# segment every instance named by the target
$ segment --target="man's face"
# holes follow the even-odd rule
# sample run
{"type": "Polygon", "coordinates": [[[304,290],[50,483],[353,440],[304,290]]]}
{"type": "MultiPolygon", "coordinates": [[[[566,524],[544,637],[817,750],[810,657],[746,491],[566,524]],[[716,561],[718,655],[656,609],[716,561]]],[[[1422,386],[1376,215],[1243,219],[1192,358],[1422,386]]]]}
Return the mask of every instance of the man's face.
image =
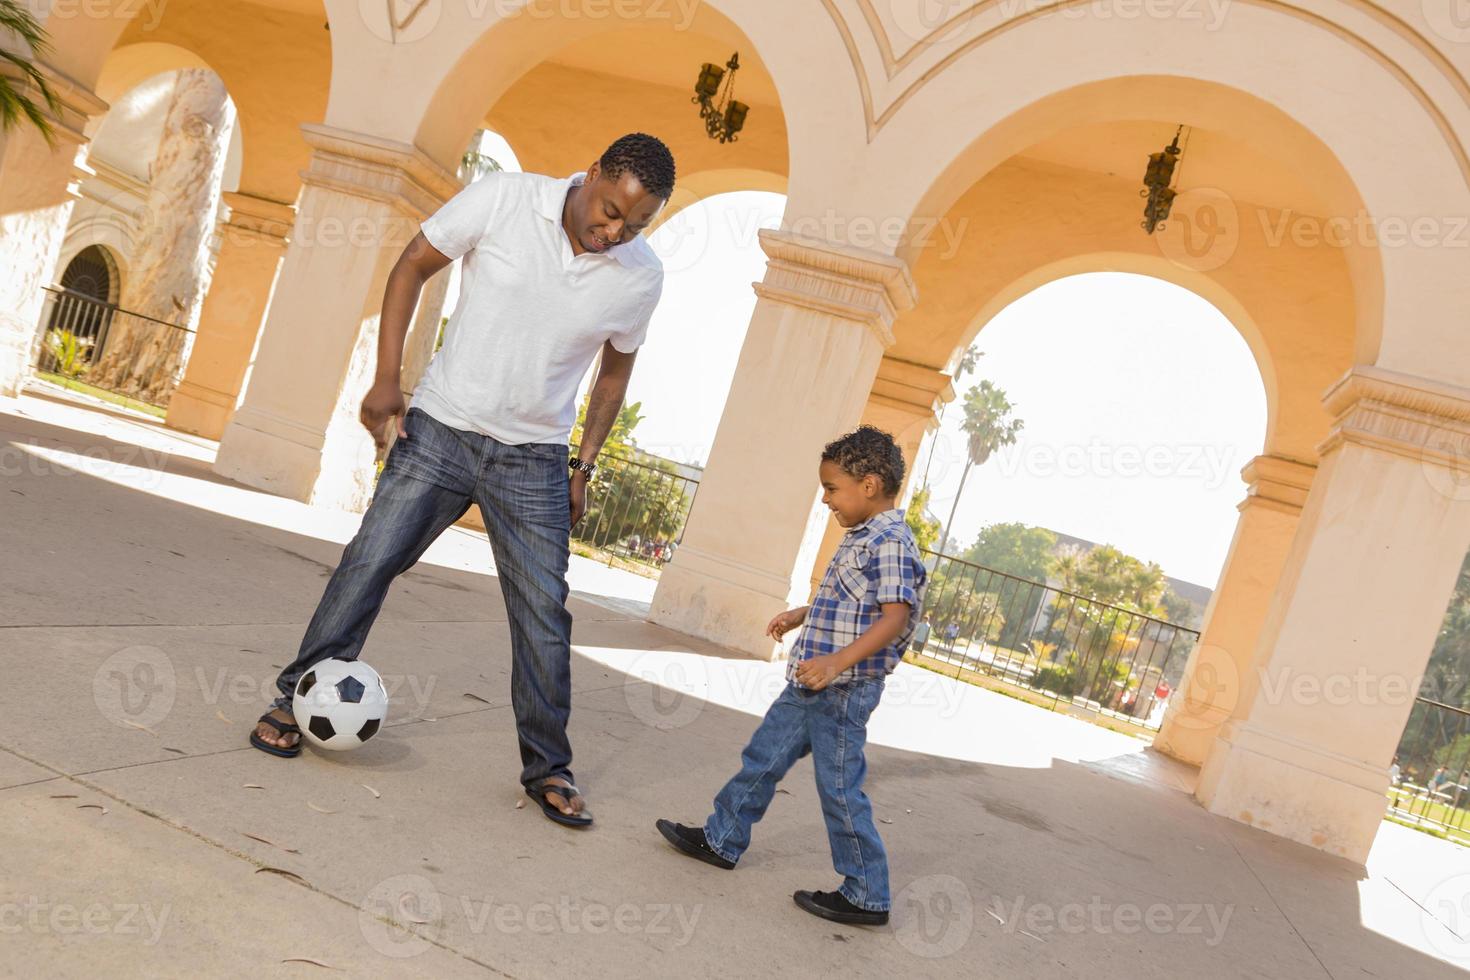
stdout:
{"type": "Polygon", "coordinates": [[[599,163],[594,163],[588,170],[582,192],[575,197],[571,209],[571,231],[584,251],[603,253],[610,247],[630,241],[647,228],[665,204],[665,200],[647,192],[633,174],[627,172],[615,179],[603,177],[599,163]]]}

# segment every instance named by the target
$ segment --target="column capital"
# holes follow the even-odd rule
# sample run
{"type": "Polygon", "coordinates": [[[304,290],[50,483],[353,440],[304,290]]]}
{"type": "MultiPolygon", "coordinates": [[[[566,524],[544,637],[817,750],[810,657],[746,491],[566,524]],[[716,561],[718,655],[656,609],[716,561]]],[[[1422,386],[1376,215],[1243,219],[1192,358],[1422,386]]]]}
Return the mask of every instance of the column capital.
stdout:
{"type": "Polygon", "coordinates": [[[1316,465],[1281,456],[1265,454],[1252,458],[1240,472],[1248,487],[1247,496],[1237,507],[1243,512],[1247,507],[1261,505],[1295,514],[1299,513],[1305,502],[1316,472],[1316,465]]]}
{"type": "Polygon", "coordinates": [[[224,192],[222,196],[229,209],[229,216],[222,224],[222,230],[231,235],[238,235],[250,238],[252,242],[285,248],[295,219],[295,209],[290,204],[251,194],[238,192],[224,192]]]}
{"type": "Polygon", "coordinates": [[[52,123],[58,140],[78,145],[88,142],[85,128],[90,119],[108,111],[109,105],[86,86],[42,61],[34,61],[34,65],[58,99],[60,112],[52,112],[33,81],[14,64],[0,60],[0,76],[20,94],[30,97],[52,123]]]}
{"type": "Polygon", "coordinates": [[[311,162],[300,174],[304,184],[389,204],[410,217],[419,220],[426,218],[464,187],[462,182],[415,145],[313,123],[305,123],[300,127],[304,137],[313,150],[311,162]]]}
{"type": "Polygon", "coordinates": [[[761,229],[758,238],[769,259],[765,280],[752,284],[758,296],[867,325],[887,348],[894,343],[893,323],[898,313],[913,307],[917,290],[906,262],[891,255],[783,231],[761,229]]]}
{"type": "Polygon", "coordinates": [[[934,368],[885,356],[881,360],[871,393],[871,399],[917,415],[932,417],[943,404],[953,401],[955,394],[950,376],[934,368]]]}
{"type": "Polygon", "coordinates": [[[1332,385],[1324,395],[1323,403],[1334,419],[1331,433],[1317,449],[1321,456],[1347,443],[1358,444],[1413,459],[1426,465],[1462,468],[1470,450],[1470,389],[1374,366],[1357,365],[1332,385]]]}

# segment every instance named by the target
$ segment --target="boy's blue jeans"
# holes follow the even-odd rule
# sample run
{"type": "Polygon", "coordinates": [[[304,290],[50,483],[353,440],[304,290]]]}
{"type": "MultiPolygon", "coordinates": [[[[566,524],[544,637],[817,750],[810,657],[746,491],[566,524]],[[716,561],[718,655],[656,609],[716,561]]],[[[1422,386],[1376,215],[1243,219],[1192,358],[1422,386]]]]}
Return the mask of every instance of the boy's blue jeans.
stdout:
{"type": "Polygon", "coordinates": [[[713,813],[703,827],[709,847],[729,861],[737,861],[750,844],[752,826],[762,818],[780,781],[795,762],[810,752],[813,758],[817,788],[827,826],[834,869],[845,878],[838,891],[849,901],[865,910],[888,911],[890,902],[886,854],[873,820],[871,802],[862,789],[866,771],[864,752],[867,720],[882,695],[885,677],[859,678],[812,692],[790,682],[768,711],[742,754],[742,769],[716,796],[713,813]]]}
{"type": "Polygon", "coordinates": [[[409,435],[394,444],[359,530],[344,552],[304,636],[297,658],[279,674],[277,706],[290,710],[295,684],[310,666],[326,658],[356,659],[394,578],[411,568],[432,542],[476,503],[482,510],[508,615],[512,655],[512,696],[525,782],[548,776],[570,777],[571,750],[566,731],[570,710],[570,645],[572,618],[566,607],[570,532],[568,448],[560,444],[505,445],[487,436],[447,427],[419,409],[409,409],[404,424],[409,435]]]}

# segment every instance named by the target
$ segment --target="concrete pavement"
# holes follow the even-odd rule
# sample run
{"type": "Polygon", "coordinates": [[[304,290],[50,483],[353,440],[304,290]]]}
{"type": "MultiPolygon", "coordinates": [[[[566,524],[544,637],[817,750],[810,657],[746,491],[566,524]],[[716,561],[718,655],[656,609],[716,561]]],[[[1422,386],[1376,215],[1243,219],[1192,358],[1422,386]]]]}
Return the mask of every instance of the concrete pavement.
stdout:
{"type": "Polygon", "coordinates": [[[652,830],[655,816],[699,821],[780,681],[780,665],[754,663],[638,620],[652,583],[575,559],[574,739],[577,776],[599,820],[592,832],[567,832],[520,803],[503,608],[484,539],[455,529],[394,590],[363,655],[394,687],[389,727],[360,752],[274,760],[244,744],[278,667],[289,658],[355,519],[268,497],[215,478],[207,466],[214,448],[118,410],[79,406],[77,399],[29,396],[0,410],[0,661],[6,666],[0,750],[0,974],[15,976],[776,976],[810,974],[1044,977],[1448,977],[1468,962],[1470,851],[1386,824],[1367,871],[1206,813],[1187,795],[1194,772],[1148,752],[1142,742],[904,665],[871,723],[870,789],[890,853],[896,900],[892,926],[878,931],[836,927],[795,910],[791,891],[835,885],[808,760],[789,776],[739,869],[726,873],[680,858],[652,830]]]}

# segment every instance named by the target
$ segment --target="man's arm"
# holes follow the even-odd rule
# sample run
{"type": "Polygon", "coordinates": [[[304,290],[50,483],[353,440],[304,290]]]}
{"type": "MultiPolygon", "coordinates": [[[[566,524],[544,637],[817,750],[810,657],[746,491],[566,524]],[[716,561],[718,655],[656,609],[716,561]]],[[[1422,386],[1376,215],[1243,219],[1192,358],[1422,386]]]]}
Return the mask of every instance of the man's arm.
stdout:
{"type": "Polygon", "coordinates": [[[386,448],[390,423],[396,422],[397,435],[407,436],[402,420],[406,411],[400,380],[405,339],[424,283],[453,261],[432,247],[420,231],[408,245],[398,259],[388,277],[379,325],[375,381],[364,398],[360,412],[360,422],[371,432],[378,449],[386,448]]]}
{"type": "MultiPolygon", "coordinates": [[[[589,392],[589,402],[577,457],[585,462],[594,462],[611,430],[622,406],[636,358],[638,352],[622,353],[609,342],[603,347],[597,376],[589,392]]],[[[587,474],[575,470],[571,475],[570,502],[571,523],[574,527],[585,512],[587,474]]]]}

